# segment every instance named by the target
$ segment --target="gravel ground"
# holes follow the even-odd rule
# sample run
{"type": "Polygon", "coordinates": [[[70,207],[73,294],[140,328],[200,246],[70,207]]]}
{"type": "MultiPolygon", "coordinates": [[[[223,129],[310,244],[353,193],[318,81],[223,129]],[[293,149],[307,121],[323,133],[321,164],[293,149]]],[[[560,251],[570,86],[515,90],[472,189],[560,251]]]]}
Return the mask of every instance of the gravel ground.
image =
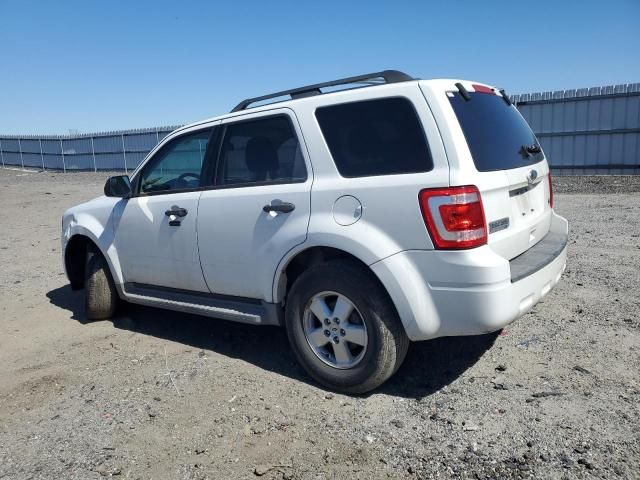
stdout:
{"type": "Polygon", "coordinates": [[[296,364],[282,329],[243,325],[131,305],[111,321],[84,323],[81,292],[72,292],[62,272],[59,247],[60,217],[63,209],[100,194],[106,174],[31,173],[0,169],[0,203],[3,208],[0,256],[0,479],[46,478],[88,479],[108,477],[140,479],[263,478],[269,479],[390,478],[640,478],[640,321],[640,216],[640,177],[556,178],[556,209],[572,223],[568,266],[562,281],[535,309],[498,334],[414,343],[405,363],[392,380],[370,395],[355,397],[330,393],[315,385],[296,364]]]}

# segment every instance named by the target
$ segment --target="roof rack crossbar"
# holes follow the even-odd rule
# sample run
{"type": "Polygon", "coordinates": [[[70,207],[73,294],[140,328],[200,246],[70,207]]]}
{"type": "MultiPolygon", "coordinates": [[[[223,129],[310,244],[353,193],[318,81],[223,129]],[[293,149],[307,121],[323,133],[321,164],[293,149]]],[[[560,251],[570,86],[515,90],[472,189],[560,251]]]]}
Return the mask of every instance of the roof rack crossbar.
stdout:
{"type": "Polygon", "coordinates": [[[290,89],[258,97],[250,98],[244,100],[234,107],[231,112],[235,112],[245,110],[251,105],[255,103],[283,96],[290,96],[292,100],[322,94],[321,88],[358,83],[366,83],[369,85],[378,84],[370,80],[381,78],[386,83],[395,83],[414,80],[414,78],[403,72],[395,70],[383,70],[385,71],[371,73],[357,76],[344,78],[327,82],[290,89]]]}

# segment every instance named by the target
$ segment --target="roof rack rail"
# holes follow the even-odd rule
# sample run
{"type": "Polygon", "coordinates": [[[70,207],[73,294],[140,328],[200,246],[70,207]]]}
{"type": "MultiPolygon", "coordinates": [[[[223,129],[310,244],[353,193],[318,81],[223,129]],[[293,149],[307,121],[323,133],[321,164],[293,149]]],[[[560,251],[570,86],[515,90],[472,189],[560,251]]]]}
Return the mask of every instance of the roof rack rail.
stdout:
{"type": "Polygon", "coordinates": [[[403,72],[395,70],[385,70],[383,71],[344,78],[327,82],[290,89],[258,97],[250,98],[244,100],[234,107],[231,112],[235,112],[247,109],[251,104],[270,99],[288,95],[293,99],[303,98],[322,94],[321,88],[343,85],[354,83],[363,83],[380,78],[384,79],[384,83],[396,83],[414,80],[414,78],[403,72]]]}

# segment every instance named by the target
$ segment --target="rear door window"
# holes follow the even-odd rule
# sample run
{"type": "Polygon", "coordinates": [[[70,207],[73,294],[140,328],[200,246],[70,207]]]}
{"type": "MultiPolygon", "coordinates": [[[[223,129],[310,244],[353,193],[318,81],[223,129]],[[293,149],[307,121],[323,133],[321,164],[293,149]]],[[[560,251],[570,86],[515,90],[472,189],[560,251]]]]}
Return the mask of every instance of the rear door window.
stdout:
{"type": "Polygon", "coordinates": [[[227,124],[219,157],[215,185],[247,185],[304,182],[307,178],[307,173],[299,142],[291,121],[286,114],[227,124]]]}
{"type": "Polygon", "coordinates": [[[477,170],[483,172],[510,169],[531,165],[540,161],[544,158],[537,139],[528,124],[513,105],[508,105],[501,96],[490,93],[469,92],[470,100],[466,101],[458,92],[448,92],[450,102],[456,115],[464,134],[477,170]]]}
{"type": "Polygon", "coordinates": [[[316,117],[339,173],[344,177],[360,177],[425,172],[433,170],[433,163],[422,126],[412,103],[406,98],[395,97],[340,104],[317,108],[316,117]]]}

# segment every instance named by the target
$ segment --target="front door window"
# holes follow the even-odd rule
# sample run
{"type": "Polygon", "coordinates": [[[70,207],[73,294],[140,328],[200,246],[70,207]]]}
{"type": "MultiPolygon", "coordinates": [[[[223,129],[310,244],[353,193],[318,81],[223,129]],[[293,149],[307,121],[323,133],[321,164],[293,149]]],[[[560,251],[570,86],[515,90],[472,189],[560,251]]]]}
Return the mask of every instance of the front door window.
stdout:
{"type": "Polygon", "coordinates": [[[211,129],[202,131],[180,137],[171,141],[158,152],[144,168],[140,178],[140,194],[150,194],[160,192],[168,193],[177,191],[200,188],[201,175],[205,154],[211,133],[211,129]]]}

